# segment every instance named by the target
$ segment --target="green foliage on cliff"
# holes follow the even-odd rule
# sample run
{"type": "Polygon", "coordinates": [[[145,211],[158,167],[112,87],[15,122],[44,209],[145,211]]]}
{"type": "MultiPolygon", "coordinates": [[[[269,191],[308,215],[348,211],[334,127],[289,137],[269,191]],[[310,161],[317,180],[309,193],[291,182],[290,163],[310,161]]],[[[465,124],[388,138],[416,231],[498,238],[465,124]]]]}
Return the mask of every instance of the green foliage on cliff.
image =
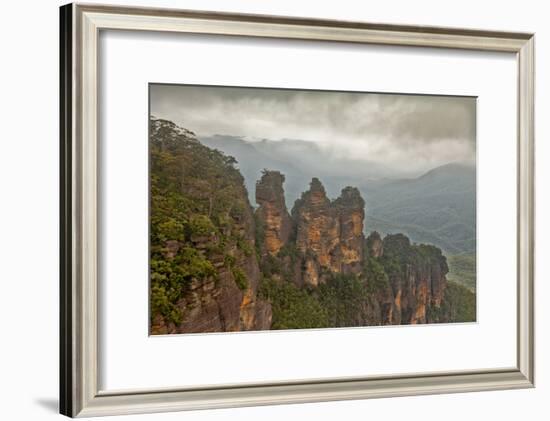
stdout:
{"type": "Polygon", "coordinates": [[[299,288],[289,282],[264,279],[261,284],[260,295],[265,299],[271,302],[272,306],[272,329],[320,328],[329,326],[328,315],[326,309],[322,307],[317,298],[305,289],[299,288]]]}
{"type": "Polygon", "coordinates": [[[451,281],[449,281],[445,290],[445,296],[440,311],[441,317],[441,321],[454,322],[472,322],[476,321],[476,294],[461,284],[451,281]]]}
{"type": "Polygon", "coordinates": [[[379,260],[385,271],[390,278],[398,276],[403,276],[409,259],[411,247],[409,238],[401,234],[387,235],[383,240],[384,250],[384,254],[379,260]]]}
{"type": "Polygon", "coordinates": [[[364,280],[354,275],[333,275],[327,281],[316,288],[306,286],[300,287],[289,281],[264,278],[261,283],[260,293],[263,298],[271,302],[273,315],[272,329],[294,329],[363,326],[368,317],[370,294],[364,280]]]}
{"type": "Polygon", "coordinates": [[[243,252],[246,257],[251,256],[254,252],[253,246],[251,245],[250,241],[245,238],[241,236],[237,236],[235,239],[236,244],[237,248],[243,252]]]}
{"type": "Polygon", "coordinates": [[[389,279],[388,275],[385,270],[383,265],[378,261],[380,260],[373,257],[367,257],[364,269],[364,275],[367,281],[367,288],[368,292],[372,294],[377,292],[383,290],[389,286],[389,279]]]}
{"type": "Polygon", "coordinates": [[[185,227],[189,238],[194,235],[199,236],[207,236],[216,233],[216,228],[208,215],[192,215],[189,219],[185,227]]]}
{"type": "Polygon", "coordinates": [[[407,268],[414,268],[419,272],[432,270],[438,268],[441,276],[448,274],[448,267],[446,258],[440,249],[432,245],[420,244],[411,244],[409,238],[402,234],[386,235],[383,241],[384,247],[384,254],[379,260],[390,279],[401,278],[402,280],[406,276],[407,268]]]}
{"type": "Polygon", "coordinates": [[[263,276],[267,278],[276,277],[289,281],[293,280],[294,274],[295,264],[299,262],[302,257],[302,255],[297,248],[295,244],[290,243],[285,245],[281,248],[276,256],[268,254],[262,257],[260,263],[260,268],[263,276]]]}
{"type": "Polygon", "coordinates": [[[246,275],[242,269],[240,268],[235,267],[232,269],[232,273],[236,283],[239,289],[243,291],[247,289],[249,285],[246,275]]]}
{"type": "Polygon", "coordinates": [[[153,256],[150,261],[151,301],[151,314],[161,313],[167,320],[177,323],[181,322],[182,316],[181,310],[175,305],[183,296],[190,281],[194,279],[204,279],[211,276],[215,278],[217,274],[211,262],[201,255],[197,250],[190,247],[183,247],[178,252],[174,258],[169,260],[161,258],[157,255],[153,256]]]}
{"type": "Polygon", "coordinates": [[[339,327],[362,326],[366,317],[367,309],[367,304],[370,292],[366,286],[364,281],[353,275],[335,275],[324,284],[319,285],[317,293],[319,301],[328,314],[329,327],[339,327]]]}
{"type": "Polygon", "coordinates": [[[226,267],[230,268],[238,287],[244,291],[249,285],[244,271],[236,266],[235,252],[249,256],[253,251],[253,244],[242,235],[252,221],[246,220],[251,211],[242,177],[233,158],[203,145],[197,141],[194,134],[168,121],[152,119],[150,134],[150,289],[151,319],[160,314],[167,322],[180,323],[185,315],[178,303],[186,295],[192,282],[201,282],[218,278],[215,262],[223,261],[226,267]]]}

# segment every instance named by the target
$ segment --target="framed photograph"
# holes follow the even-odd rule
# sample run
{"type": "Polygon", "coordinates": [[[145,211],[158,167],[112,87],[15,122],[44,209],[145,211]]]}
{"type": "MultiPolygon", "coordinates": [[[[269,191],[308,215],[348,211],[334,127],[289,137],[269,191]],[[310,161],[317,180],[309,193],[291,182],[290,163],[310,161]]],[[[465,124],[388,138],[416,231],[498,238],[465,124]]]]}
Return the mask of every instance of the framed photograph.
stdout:
{"type": "Polygon", "coordinates": [[[61,274],[60,413],[71,417],[122,414],[534,387],[533,317],[534,179],[534,34],[173,10],[70,4],[61,8],[61,274]]]}

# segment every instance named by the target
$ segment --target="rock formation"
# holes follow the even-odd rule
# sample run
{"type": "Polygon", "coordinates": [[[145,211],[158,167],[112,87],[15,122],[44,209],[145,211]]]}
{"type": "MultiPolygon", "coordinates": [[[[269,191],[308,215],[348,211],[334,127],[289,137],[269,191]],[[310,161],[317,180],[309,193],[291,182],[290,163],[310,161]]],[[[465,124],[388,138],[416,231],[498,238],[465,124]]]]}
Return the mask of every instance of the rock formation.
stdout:
{"type": "Polygon", "coordinates": [[[333,205],[336,209],[340,229],[339,244],[333,256],[334,261],[333,266],[339,266],[337,272],[358,274],[362,271],[364,240],[363,230],[365,214],[364,208],[365,203],[358,189],[354,187],[346,187],[341,191],[341,196],[334,201],[333,205]]]}
{"type": "Polygon", "coordinates": [[[364,321],[356,321],[358,325],[375,324],[383,325],[428,323],[438,321],[438,311],[444,296],[447,268],[446,259],[436,247],[425,245],[412,245],[407,237],[401,234],[389,235],[382,239],[378,232],[373,232],[365,239],[363,232],[365,213],[365,203],[357,188],[346,186],[338,198],[330,201],[320,180],[313,177],[309,188],[293,206],[291,220],[287,219],[282,183],[285,179],[280,173],[267,171],[257,183],[256,197],[260,207],[257,211],[258,223],[264,224],[265,236],[265,248],[270,252],[269,264],[281,267],[281,273],[270,273],[266,275],[276,279],[286,279],[292,281],[299,287],[305,284],[315,288],[338,274],[356,276],[363,280],[370,294],[363,306],[364,321]],[[293,260],[279,253],[284,244],[290,249],[293,245],[297,253],[293,260]],[[284,226],[290,228],[282,230],[282,221],[287,221],[284,226]],[[271,243],[279,246],[269,248],[271,243]]]}
{"type": "Polygon", "coordinates": [[[378,232],[374,231],[368,237],[366,243],[367,251],[369,255],[375,258],[380,258],[383,254],[383,242],[381,237],[378,232]]]}
{"type": "Polygon", "coordinates": [[[378,300],[380,304],[382,324],[416,324],[438,322],[436,312],[441,306],[447,281],[445,276],[448,272],[446,259],[438,248],[428,245],[411,245],[409,239],[402,234],[387,235],[381,245],[379,233],[372,233],[366,241],[370,257],[382,262],[388,269],[389,286],[379,291],[378,300]]]}
{"type": "Polygon", "coordinates": [[[339,224],[332,206],[321,183],[317,178],[313,178],[310,184],[310,189],[297,201],[292,211],[296,228],[296,247],[305,256],[304,269],[304,281],[308,284],[316,286],[320,283],[321,268],[332,270],[337,269],[332,266],[331,252],[339,242],[339,224]]]}
{"type": "Polygon", "coordinates": [[[347,187],[342,190],[341,196],[332,203],[327,197],[324,187],[317,178],[313,178],[310,184],[310,188],[295,204],[292,213],[296,227],[296,247],[305,256],[303,280],[307,283],[314,286],[324,281],[322,272],[345,273],[360,273],[362,264],[364,238],[363,233],[364,211],[364,201],[356,188],[347,187]]]}
{"type": "Polygon", "coordinates": [[[266,171],[263,172],[261,179],[256,182],[256,201],[259,206],[256,211],[257,219],[262,225],[264,241],[261,246],[263,254],[268,253],[275,256],[288,241],[291,230],[292,223],[285,202],[283,186],[284,180],[284,175],[277,171],[266,171]]]}
{"type": "MultiPolygon", "coordinates": [[[[227,244],[217,253],[208,252],[212,244],[219,245],[219,239],[214,237],[206,237],[200,236],[191,238],[194,247],[208,255],[216,271],[214,275],[205,279],[193,279],[189,287],[189,291],[177,304],[183,315],[183,320],[175,329],[176,333],[208,332],[254,330],[260,330],[269,329],[271,322],[271,309],[269,303],[257,298],[260,274],[256,256],[247,249],[241,249],[237,242],[227,244]],[[240,285],[237,279],[241,275],[246,281],[246,286],[240,285]]],[[[254,224],[252,211],[249,207],[242,216],[239,224],[234,227],[237,238],[250,244],[254,245],[254,224]]],[[[247,193],[243,191],[244,198],[247,193]]]]}

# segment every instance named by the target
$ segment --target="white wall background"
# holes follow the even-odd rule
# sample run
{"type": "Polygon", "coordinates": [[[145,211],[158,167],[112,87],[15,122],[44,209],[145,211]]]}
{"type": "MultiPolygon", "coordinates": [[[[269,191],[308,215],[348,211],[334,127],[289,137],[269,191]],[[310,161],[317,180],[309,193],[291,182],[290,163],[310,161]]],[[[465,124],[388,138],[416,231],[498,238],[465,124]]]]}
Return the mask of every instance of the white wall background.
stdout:
{"type": "MultiPolygon", "coordinates": [[[[57,0],[30,1],[3,4],[0,44],[1,48],[0,77],[0,128],[2,147],[0,155],[0,234],[1,292],[0,311],[2,334],[0,349],[0,418],[8,420],[37,420],[62,419],[57,413],[58,376],[58,8],[62,3],[57,0]]],[[[550,323],[549,287],[550,261],[546,256],[550,251],[550,243],[546,233],[550,225],[550,196],[544,180],[550,179],[550,148],[546,141],[550,136],[550,120],[545,116],[550,110],[550,98],[543,93],[550,92],[550,16],[543,2],[533,0],[511,1],[486,1],[388,0],[381,2],[364,2],[348,0],[317,2],[302,0],[204,0],[122,1],[110,0],[110,3],[315,17],[376,22],[431,25],[536,32],[537,36],[537,212],[537,388],[533,390],[509,391],[313,404],[294,405],[138,416],[133,418],[152,420],[224,420],[335,419],[358,420],[370,419],[447,420],[484,419],[515,420],[519,419],[544,420],[549,418],[548,398],[550,394],[550,331],[545,323],[550,323]]],[[[502,227],[502,241],[514,241],[509,227],[502,227]]]]}

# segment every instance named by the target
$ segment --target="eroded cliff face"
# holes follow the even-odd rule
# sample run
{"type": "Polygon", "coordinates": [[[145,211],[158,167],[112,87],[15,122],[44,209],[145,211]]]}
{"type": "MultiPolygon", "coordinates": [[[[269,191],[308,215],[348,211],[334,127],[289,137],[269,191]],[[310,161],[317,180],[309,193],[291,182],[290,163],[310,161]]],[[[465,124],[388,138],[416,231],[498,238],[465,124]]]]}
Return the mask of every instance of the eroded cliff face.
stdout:
{"type": "Polygon", "coordinates": [[[313,178],[310,184],[310,189],[302,195],[301,199],[296,202],[292,212],[296,226],[296,247],[304,255],[304,269],[303,280],[308,284],[316,286],[321,282],[321,268],[336,271],[331,258],[331,252],[339,242],[339,226],[334,209],[326,195],[325,189],[317,178],[313,178]]]}
{"type": "Polygon", "coordinates": [[[348,187],[342,190],[342,195],[333,202],[327,198],[325,190],[319,179],[313,178],[310,184],[310,188],[295,204],[292,213],[296,230],[296,247],[304,256],[303,282],[315,286],[324,281],[323,272],[342,273],[360,273],[362,265],[364,236],[363,235],[364,211],[364,202],[356,188],[348,187]]]}
{"type": "Polygon", "coordinates": [[[438,248],[428,245],[411,245],[409,239],[401,234],[387,235],[382,242],[378,233],[372,233],[366,240],[369,255],[384,266],[388,275],[389,285],[377,291],[377,300],[380,306],[382,324],[410,324],[431,323],[440,321],[437,315],[441,306],[447,281],[445,275],[449,272],[446,259],[438,248]]]}
{"type": "Polygon", "coordinates": [[[233,227],[232,232],[226,232],[228,238],[239,238],[236,242],[228,241],[223,246],[215,235],[207,238],[201,236],[192,238],[193,246],[208,255],[216,271],[214,275],[206,279],[194,279],[189,288],[189,292],[177,303],[183,314],[183,321],[175,327],[175,333],[212,332],[222,332],[269,329],[271,324],[271,309],[269,303],[258,299],[257,295],[259,284],[260,274],[256,256],[247,248],[242,248],[238,245],[247,242],[252,248],[254,243],[254,224],[252,212],[248,207],[241,217],[238,224],[233,227]],[[222,252],[216,253],[209,252],[213,245],[220,247],[222,252]]]}
{"type": "Polygon", "coordinates": [[[368,237],[366,241],[366,245],[368,254],[374,258],[380,258],[383,253],[383,240],[378,232],[374,231],[368,237]]]}
{"type": "Polygon", "coordinates": [[[354,187],[346,187],[341,191],[341,196],[334,201],[333,205],[336,209],[340,231],[338,246],[333,254],[333,260],[340,269],[336,272],[360,274],[362,270],[364,241],[363,229],[365,214],[364,209],[365,203],[358,189],[354,187]]]}
{"type": "Polygon", "coordinates": [[[260,271],[255,251],[255,221],[243,180],[232,159],[199,143],[191,132],[164,120],[152,119],[151,124],[151,165],[151,334],[210,332],[269,329],[271,325],[271,305],[258,297],[260,271]]]}
{"type": "Polygon", "coordinates": [[[261,178],[256,184],[256,201],[259,206],[256,211],[257,219],[262,225],[263,235],[263,244],[261,244],[262,254],[268,253],[273,256],[277,254],[281,249],[288,242],[292,227],[292,222],[286,206],[283,187],[284,179],[284,175],[277,171],[264,171],[261,178]]]}

